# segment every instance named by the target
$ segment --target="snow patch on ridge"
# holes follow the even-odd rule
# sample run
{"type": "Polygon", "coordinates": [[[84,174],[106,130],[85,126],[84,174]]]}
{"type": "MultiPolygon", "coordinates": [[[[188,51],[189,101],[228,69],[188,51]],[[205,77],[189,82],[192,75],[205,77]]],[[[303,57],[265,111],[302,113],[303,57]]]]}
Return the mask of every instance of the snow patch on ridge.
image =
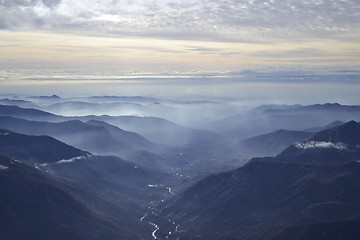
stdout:
{"type": "Polygon", "coordinates": [[[1,165],[0,166],[0,170],[7,170],[9,168],[7,166],[1,165]]]}
{"type": "Polygon", "coordinates": [[[306,142],[295,144],[295,147],[299,149],[303,149],[320,148],[334,148],[340,150],[348,149],[347,148],[346,144],[339,142],[335,143],[322,141],[310,141],[306,142]]]}
{"type": "Polygon", "coordinates": [[[83,156],[78,156],[73,158],[67,159],[63,159],[56,162],[54,163],[56,164],[69,163],[79,160],[84,160],[90,155],[81,155],[83,156]]]}

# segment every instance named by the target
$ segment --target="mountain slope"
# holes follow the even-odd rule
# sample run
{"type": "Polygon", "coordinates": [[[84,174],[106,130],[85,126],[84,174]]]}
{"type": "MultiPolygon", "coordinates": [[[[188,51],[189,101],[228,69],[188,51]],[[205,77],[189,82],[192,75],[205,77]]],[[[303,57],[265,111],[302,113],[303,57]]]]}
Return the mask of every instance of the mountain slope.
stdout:
{"type": "MultiPolygon", "coordinates": [[[[32,136],[14,133],[7,130],[0,130],[0,152],[6,153],[17,158],[21,162],[33,165],[40,171],[44,173],[54,181],[71,187],[72,190],[81,194],[81,202],[87,202],[86,206],[93,212],[105,219],[110,223],[118,225],[130,232],[135,232],[140,235],[144,236],[149,232],[151,228],[145,224],[140,224],[139,220],[147,210],[149,202],[166,198],[169,194],[168,186],[177,183],[177,179],[167,174],[157,171],[144,168],[116,157],[95,156],[65,144],[47,136],[32,136]]],[[[0,165],[1,170],[6,170],[8,165],[0,165]]]]}
{"type": "Polygon", "coordinates": [[[268,156],[275,155],[279,153],[287,147],[294,143],[301,142],[312,137],[314,134],[309,132],[301,131],[293,131],[281,129],[267,134],[261,135],[246,139],[240,142],[239,142],[238,146],[243,153],[249,154],[253,156],[268,156]]]}
{"type": "MultiPolygon", "coordinates": [[[[65,144],[51,137],[45,136],[33,136],[15,133],[8,130],[0,130],[0,153],[7,154],[12,157],[16,157],[19,161],[30,164],[34,164],[37,168],[42,170],[57,179],[59,179],[68,184],[79,189],[86,190],[95,194],[111,192],[120,194],[122,199],[132,196],[138,197],[143,202],[151,201],[150,196],[157,192],[147,186],[149,185],[159,185],[171,184],[175,179],[168,175],[159,171],[147,169],[130,162],[125,161],[117,157],[111,156],[95,156],[65,144]]],[[[116,197],[111,198],[116,200],[116,197]]]]}
{"type": "Polygon", "coordinates": [[[102,121],[91,120],[86,122],[86,124],[97,126],[100,126],[107,130],[111,135],[111,136],[119,142],[123,142],[123,143],[127,142],[132,144],[132,148],[147,149],[154,149],[158,147],[159,146],[157,146],[140,135],[134,132],[132,132],[126,131],[102,121]]]}
{"type": "Polygon", "coordinates": [[[262,232],[277,225],[296,225],[356,218],[360,217],[360,206],[356,203],[360,202],[360,164],[355,162],[339,166],[327,166],[288,164],[273,162],[266,162],[254,161],[236,170],[208,177],[188,188],[184,192],[165,203],[162,207],[161,215],[174,220],[181,226],[176,236],[186,239],[237,239],[242,239],[258,232],[262,232]]]}
{"type": "MultiPolygon", "coordinates": [[[[54,163],[42,164],[40,168],[46,171],[55,178],[75,188],[81,189],[90,193],[101,196],[102,199],[131,204],[135,204],[136,202],[140,205],[144,205],[153,200],[152,197],[158,198],[163,194],[168,192],[165,186],[168,184],[172,184],[177,181],[174,177],[162,172],[145,168],[119,158],[114,156],[96,156],[89,156],[64,160],[54,163]],[[157,189],[149,187],[149,185],[159,185],[157,189]]],[[[134,209],[134,214],[137,212],[134,209]]]]}
{"type": "Polygon", "coordinates": [[[254,236],[248,239],[251,240],[286,240],[290,239],[295,240],[316,240],[320,239],[333,240],[357,240],[360,235],[360,220],[345,220],[347,221],[330,222],[320,223],[305,225],[285,227],[277,227],[269,230],[257,237],[254,236]]]}
{"type": "Polygon", "coordinates": [[[91,212],[76,193],[46,177],[37,170],[14,161],[6,157],[0,156],[0,210],[1,214],[0,219],[0,238],[9,240],[24,239],[36,239],[40,240],[53,239],[70,239],[74,240],[87,239],[140,239],[137,234],[131,233],[128,229],[115,225],[109,221],[91,212]]]}
{"type": "MultiPolygon", "coordinates": [[[[246,238],[255,239],[250,236],[270,231],[268,237],[272,236],[281,238],[269,230],[278,227],[285,230],[284,236],[289,236],[289,233],[303,230],[306,237],[309,231],[315,234],[321,234],[313,230],[314,224],[324,223],[323,227],[331,240],[340,233],[331,229],[326,223],[360,219],[360,207],[357,203],[360,199],[360,170],[359,155],[360,143],[360,124],[353,120],[343,125],[319,132],[312,139],[289,147],[276,157],[261,158],[253,159],[243,167],[232,171],[213,175],[198,182],[161,206],[161,216],[171,219],[181,225],[180,230],[173,236],[187,239],[242,239],[246,238]],[[292,227],[297,225],[302,227],[292,227]]],[[[340,225],[334,224],[334,228],[340,225]]],[[[354,229],[350,225],[349,229],[354,229]]]]}

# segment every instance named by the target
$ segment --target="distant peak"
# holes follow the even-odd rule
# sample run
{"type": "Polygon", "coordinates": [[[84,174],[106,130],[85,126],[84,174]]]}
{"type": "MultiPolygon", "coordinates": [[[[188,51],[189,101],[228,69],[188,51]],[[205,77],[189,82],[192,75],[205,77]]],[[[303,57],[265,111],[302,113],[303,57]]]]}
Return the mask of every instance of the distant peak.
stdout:
{"type": "Polygon", "coordinates": [[[43,98],[56,99],[62,99],[57,95],[53,94],[52,96],[43,96],[43,98]]]}
{"type": "Polygon", "coordinates": [[[345,125],[351,126],[355,126],[359,124],[359,123],[354,120],[352,120],[344,124],[345,125]]]}
{"type": "Polygon", "coordinates": [[[322,105],[326,106],[339,106],[342,104],[336,103],[326,103],[322,105]]]}
{"type": "Polygon", "coordinates": [[[317,104],[309,105],[309,107],[320,108],[331,108],[343,106],[341,104],[337,103],[326,103],[324,104],[317,104]]]}
{"type": "Polygon", "coordinates": [[[60,97],[59,96],[54,94],[55,95],[50,96],[50,98],[55,98],[60,99],[60,97]]]}
{"type": "Polygon", "coordinates": [[[35,96],[31,98],[47,99],[60,99],[62,98],[57,95],[54,94],[50,96],[35,96]]]}

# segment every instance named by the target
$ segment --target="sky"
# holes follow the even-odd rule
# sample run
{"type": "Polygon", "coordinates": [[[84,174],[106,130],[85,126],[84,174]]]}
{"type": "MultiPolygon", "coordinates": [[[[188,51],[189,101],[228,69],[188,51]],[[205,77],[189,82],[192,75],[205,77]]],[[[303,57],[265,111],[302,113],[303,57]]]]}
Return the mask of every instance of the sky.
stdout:
{"type": "Polygon", "coordinates": [[[176,96],[193,94],[236,97],[244,99],[254,98],[284,101],[298,101],[306,99],[310,102],[335,101],[355,104],[359,102],[360,78],[360,1],[356,0],[187,0],[180,1],[160,0],[77,0],[0,0],[0,94],[28,94],[45,95],[54,93],[62,95],[151,95],[176,96]]]}

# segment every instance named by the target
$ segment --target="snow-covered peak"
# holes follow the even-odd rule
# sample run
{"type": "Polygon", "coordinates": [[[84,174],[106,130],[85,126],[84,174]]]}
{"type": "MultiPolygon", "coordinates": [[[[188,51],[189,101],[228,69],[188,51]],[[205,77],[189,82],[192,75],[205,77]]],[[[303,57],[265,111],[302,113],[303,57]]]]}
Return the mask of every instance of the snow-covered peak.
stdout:
{"type": "Polygon", "coordinates": [[[320,148],[333,148],[341,150],[343,150],[347,149],[347,147],[345,143],[339,142],[335,143],[322,141],[308,141],[306,142],[295,144],[295,147],[299,149],[303,149],[320,148]]]}

